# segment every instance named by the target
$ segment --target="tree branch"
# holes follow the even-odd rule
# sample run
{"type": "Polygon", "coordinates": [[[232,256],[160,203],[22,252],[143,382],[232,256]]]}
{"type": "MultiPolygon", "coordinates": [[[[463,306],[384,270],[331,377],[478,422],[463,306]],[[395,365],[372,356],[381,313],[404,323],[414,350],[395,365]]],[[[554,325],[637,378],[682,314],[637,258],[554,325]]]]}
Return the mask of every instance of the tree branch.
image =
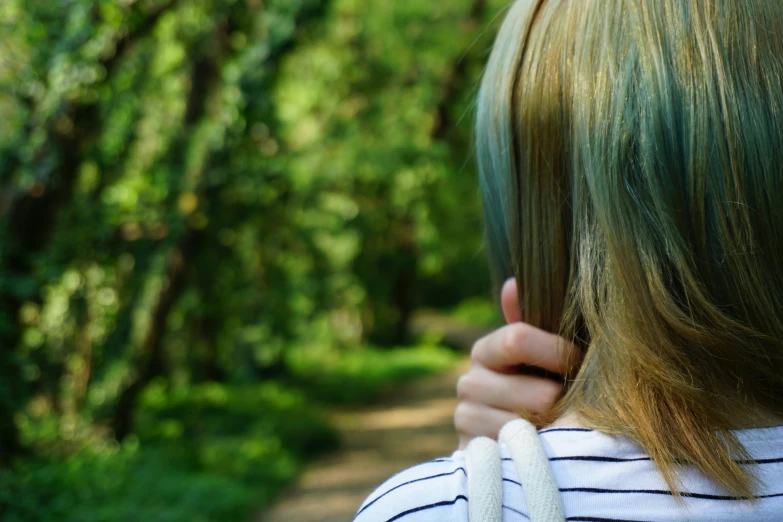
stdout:
{"type": "MultiPolygon", "coordinates": [[[[467,53],[459,57],[454,63],[444,85],[440,103],[436,106],[434,122],[430,135],[433,140],[439,140],[444,138],[452,124],[449,114],[449,109],[459,95],[463,86],[468,67],[467,53]]],[[[468,28],[473,29],[479,26],[486,13],[487,5],[486,0],[473,0],[467,21],[468,28]]]]}

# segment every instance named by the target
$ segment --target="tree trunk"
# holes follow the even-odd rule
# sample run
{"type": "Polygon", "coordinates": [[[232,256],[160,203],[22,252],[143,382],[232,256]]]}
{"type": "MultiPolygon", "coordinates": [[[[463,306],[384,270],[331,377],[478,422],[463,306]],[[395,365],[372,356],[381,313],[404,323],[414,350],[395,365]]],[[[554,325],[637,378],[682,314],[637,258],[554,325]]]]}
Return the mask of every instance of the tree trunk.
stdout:
{"type": "MultiPolygon", "coordinates": [[[[70,132],[53,134],[52,141],[61,154],[59,183],[49,187],[38,185],[11,203],[8,218],[8,246],[2,261],[2,272],[6,281],[21,281],[33,279],[33,257],[45,249],[50,242],[60,210],[70,199],[80,164],[80,153],[85,136],[75,124],[70,132]]],[[[14,417],[19,408],[23,407],[30,394],[29,385],[20,378],[23,370],[21,359],[16,352],[21,337],[21,327],[18,322],[20,311],[25,300],[36,296],[30,295],[24,296],[5,288],[0,299],[0,308],[5,319],[0,335],[0,360],[2,383],[0,387],[0,464],[6,464],[22,450],[14,417]]],[[[91,119],[94,115],[88,108],[73,109],[71,118],[74,122],[91,119]]]]}
{"type": "MultiPolygon", "coordinates": [[[[406,216],[402,221],[396,244],[401,260],[395,275],[393,301],[398,314],[392,330],[393,342],[397,344],[405,343],[408,339],[411,316],[416,303],[416,276],[419,253],[414,238],[414,225],[410,216],[406,216]]],[[[453,125],[449,115],[449,110],[462,91],[466,78],[469,62],[465,56],[460,56],[453,64],[442,88],[443,93],[440,101],[435,109],[434,121],[430,134],[433,140],[445,139],[449,130],[453,125]]],[[[480,24],[485,15],[487,5],[486,0],[473,0],[466,22],[468,29],[475,30],[480,24]]]]}
{"type": "Polygon", "coordinates": [[[131,431],[138,397],[145,387],[157,376],[162,374],[165,365],[162,344],[169,314],[186,287],[186,268],[192,261],[199,249],[202,236],[201,232],[190,229],[184,236],[168,257],[166,269],[166,286],[159,296],[153,313],[150,327],[140,349],[140,370],[134,380],[120,395],[111,422],[111,426],[117,439],[122,441],[131,431]]]}
{"type": "MultiPolygon", "coordinates": [[[[57,174],[50,185],[35,184],[30,191],[13,199],[3,208],[7,211],[8,227],[7,244],[0,267],[6,281],[32,279],[33,257],[48,246],[55,230],[59,213],[70,200],[78,174],[83,152],[88,148],[100,131],[96,103],[73,105],[66,112],[70,125],[55,126],[53,122],[45,131],[47,136],[39,153],[59,154],[57,174]]],[[[4,288],[0,300],[0,309],[5,320],[0,331],[0,465],[6,464],[16,455],[23,451],[13,416],[29,397],[29,387],[21,378],[22,364],[16,350],[20,340],[21,328],[18,322],[19,312],[26,299],[35,297],[15,295],[4,288]]],[[[116,65],[133,45],[155,27],[160,16],[172,6],[173,2],[146,16],[143,25],[128,34],[117,42],[115,53],[101,63],[108,76],[116,65]]],[[[18,156],[12,156],[8,164],[14,169],[23,162],[18,156]]],[[[13,172],[8,172],[8,182],[12,184],[13,172]]],[[[2,190],[9,193],[13,190],[2,190]]]]}
{"type": "MultiPolygon", "coordinates": [[[[135,359],[134,366],[139,369],[135,378],[120,394],[110,422],[116,438],[121,441],[130,434],[133,426],[133,420],[139,396],[145,387],[156,377],[162,374],[165,364],[162,342],[165,332],[169,314],[187,286],[187,268],[192,262],[203,241],[203,232],[189,228],[168,256],[165,277],[166,285],[160,295],[152,315],[151,324],[135,359]]],[[[212,55],[201,57],[193,66],[191,76],[191,88],[187,100],[182,132],[169,149],[170,163],[183,162],[183,158],[187,153],[190,139],[197,126],[207,114],[207,105],[210,98],[220,87],[220,64],[216,62],[221,58],[227,38],[223,37],[218,39],[220,46],[212,55]]],[[[202,180],[208,162],[204,161],[199,181],[202,180]]]]}
{"type": "MultiPolygon", "coordinates": [[[[436,108],[433,126],[430,133],[433,140],[444,139],[453,124],[449,114],[449,109],[453,104],[462,91],[465,82],[469,64],[468,55],[464,53],[452,65],[449,75],[444,84],[441,100],[436,108]]],[[[487,0],[473,0],[466,23],[468,29],[472,31],[479,27],[486,14],[487,0]]],[[[473,33],[469,36],[473,39],[473,33]]]]}

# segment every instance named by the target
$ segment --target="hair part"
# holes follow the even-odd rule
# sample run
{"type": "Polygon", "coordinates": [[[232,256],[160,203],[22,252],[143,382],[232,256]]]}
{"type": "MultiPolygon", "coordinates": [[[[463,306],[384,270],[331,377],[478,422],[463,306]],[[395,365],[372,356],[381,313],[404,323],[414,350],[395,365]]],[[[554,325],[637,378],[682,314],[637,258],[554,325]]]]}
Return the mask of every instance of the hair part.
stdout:
{"type": "Polygon", "coordinates": [[[783,206],[776,199],[783,194],[783,66],[783,2],[763,0],[518,0],[513,4],[501,28],[484,76],[477,103],[477,154],[490,255],[497,274],[517,276],[523,320],[586,348],[581,370],[567,380],[568,390],[553,415],[569,410],[600,431],[624,435],[641,444],[657,464],[673,492],[679,495],[676,464],[691,464],[739,498],[751,498],[757,484],[753,473],[734,461],[749,456],[731,430],[754,423],[768,415],[783,416],[783,265],[774,258],[783,250],[783,206]]]}

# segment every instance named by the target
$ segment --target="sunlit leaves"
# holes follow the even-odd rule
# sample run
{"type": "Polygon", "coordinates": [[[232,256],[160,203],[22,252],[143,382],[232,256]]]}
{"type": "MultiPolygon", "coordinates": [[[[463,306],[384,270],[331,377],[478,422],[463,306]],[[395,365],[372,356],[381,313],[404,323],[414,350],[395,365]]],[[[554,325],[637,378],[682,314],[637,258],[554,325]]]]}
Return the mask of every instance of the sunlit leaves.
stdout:
{"type": "MultiPolygon", "coordinates": [[[[361,388],[361,371],[377,386],[388,378],[381,368],[415,359],[401,351],[387,358],[381,350],[360,358],[368,339],[387,345],[400,341],[411,307],[458,300],[482,285],[483,265],[474,262],[480,241],[478,200],[469,160],[470,122],[468,100],[481,63],[469,49],[480,29],[469,21],[474,1],[412,2],[337,0],[72,0],[65,2],[8,0],[0,2],[0,117],[6,124],[0,131],[1,209],[26,197],[39,212],[57,207],[39,250],[14,252],[12,232],[5,232],[0,288],[9,299],[0,316],[0,331],[20,331],[16,366],[32,394],[16,400],[16,420],[28,445],[66,450],[98,441],[110,444],[112,434],[105,428],[125,389],[145,387],[138,431],[161,443],[191,441],[196,465],[231,475],[245,475],[266,467],[285,477],[292,473],[292,460],[273,460],[282,436],[232,433],[195,441],[199,428],[194,411],[232,407],[245,400],[262,407],[253,394],[258,381],[313,375],[328,389],[335,374],[361,388]],[[328,362],[330,376],[300,366],[302,350],[328,362]],[[50,196],[57,205],[40,206],[50,196]]],[[[285,421],[254,412],[253,430],[271,430],[285,421]]],[[[246,413],[233,411],[216,419],[230,424],[246,413]]],[[[0,386],[0,409],[12,393],[0,386]]]]}

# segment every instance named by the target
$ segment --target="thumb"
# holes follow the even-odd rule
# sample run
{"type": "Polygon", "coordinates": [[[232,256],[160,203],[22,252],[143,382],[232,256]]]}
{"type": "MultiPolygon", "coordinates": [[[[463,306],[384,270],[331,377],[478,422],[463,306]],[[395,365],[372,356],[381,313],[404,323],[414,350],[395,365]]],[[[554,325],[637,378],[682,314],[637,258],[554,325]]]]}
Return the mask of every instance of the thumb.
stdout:
{"type": "Polygon", "coordinates": [[[501,306],[506,322],[509,324],[522,321],[519,304],[517,283],[515,278],[509,278],[504,284],[501,291],[501,306]]]}

